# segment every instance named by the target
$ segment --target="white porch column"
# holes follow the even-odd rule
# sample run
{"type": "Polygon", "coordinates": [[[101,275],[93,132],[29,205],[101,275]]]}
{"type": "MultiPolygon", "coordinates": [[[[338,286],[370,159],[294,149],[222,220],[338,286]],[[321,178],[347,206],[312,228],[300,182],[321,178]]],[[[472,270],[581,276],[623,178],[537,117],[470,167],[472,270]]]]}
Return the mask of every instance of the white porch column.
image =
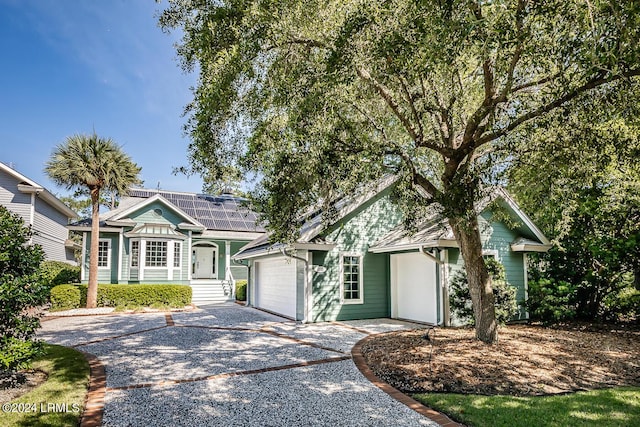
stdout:
{"type": "Polygon", "coordinates": [[[192,248],[192,232],[190,229],[188,232],[187,249],[186,247],[185,251],[187,255],[187,280],[191,281],[192,277],[192,262],[193,264],[192,253],[193,249],[192,248]]]}
{"type": "Polygon", "coordinates": [[[228,281],[231,279],[230,271],[231,261],[231,253],[230,255],[231,248],[230,241],[226,240],[228,241],[225,241],[225,262],[226,266],[225,271],[225,280],[228,281]]]}
{"type": "Polygon", "coordinates": [[[146,240],[142,239],[140,240],[139,271],[139,278],[138,280],[140,281],[144,280],[144,273],[146,265],[146,240]]]}
{"type": "Polygon", "coordinates": [[[86,254],[86,239],[87,233],[83,231],[82,235],[82,239],[81,260],[80,264],[81,268],[81,281],[85,281],[85,276],[86,254]]]}
{"type": "Polygon", "coordinates": [[[122,277],[123,252],[124,239],[123,238],[123,229],[120,229],[119,234],[119,247],[118,260],[117,275],[117,279],[118,283],[121,281],[122,277]]]}

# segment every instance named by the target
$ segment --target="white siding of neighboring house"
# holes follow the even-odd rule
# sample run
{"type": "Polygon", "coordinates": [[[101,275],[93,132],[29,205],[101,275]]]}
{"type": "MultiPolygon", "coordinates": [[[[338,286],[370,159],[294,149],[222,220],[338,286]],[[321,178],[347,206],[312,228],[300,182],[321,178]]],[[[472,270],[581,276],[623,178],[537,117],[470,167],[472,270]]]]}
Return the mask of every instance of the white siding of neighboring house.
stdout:
{"type": "Polygon", "coordinates": [[[45,252],[47,259],[70,262],[74,262],[73,250],[65,248],[64,244],[68,236],[68,231],[66,227],[68,220],[66,216],[58,211],[36,196],[35,201],[34,229],[38,232],[33,238],[33,243],[41,245],[45,252]]]}
{"type": "Polygon", "coordinates": [[[18,180],[0,170],[0,204],[4,206],[11,211],[21,216],[27,225],[30,224],[31,208],[31,194],[24,194],[18,191],[17,186],[20,182],[18,180]]]}
{"type": "Polygon", "coordinates": [[[18,186],[21,182],[14,177],[0,170],[0,204],[21,217],[27,225],[33,225],[34,234],[32,243],[41,245],[45,252],[45,259],[75,263],[72,250],[65,248],[64,244],[68,236],[67,224],[68,218],[35,195],[35,208],[32,217],[32,195],[23,193],[18,190],[18,186]]]}

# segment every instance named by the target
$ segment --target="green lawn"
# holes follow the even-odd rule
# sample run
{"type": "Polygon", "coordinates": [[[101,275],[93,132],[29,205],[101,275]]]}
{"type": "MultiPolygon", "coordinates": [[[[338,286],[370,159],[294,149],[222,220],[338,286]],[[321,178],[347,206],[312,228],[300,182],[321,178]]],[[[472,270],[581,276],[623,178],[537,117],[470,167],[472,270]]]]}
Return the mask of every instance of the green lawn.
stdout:
{"type": "Polygon", "coordinates": [[[525,426],[529,427],[542,426],[574,426],[596,426],[600,427],[615,426],[640,426],[640,387],[623,387],[562,395],[537,397],[486,396],[450,394],[420,394],[412,397],[432,408],[447,414],[458,421],[474,427],[495,426],[525,426]]]}
{"type": "Polygon", "coordinates": [[[74,426],[78,425],[82,411],[89,380],[89,366],[83,355],[75,350],[59,346],[45,344],[46,354],[34,361],[32,368],[42,370],[48,374],[47,381],[28,393],[10,402],[16,404],[13,409],[20,410],[20,412],[5,412],[4,407],[0,414],[0,425],[4,427],[23,426],[74,426]],[[18,407],[19,403],[23,404],[18,407]]]}

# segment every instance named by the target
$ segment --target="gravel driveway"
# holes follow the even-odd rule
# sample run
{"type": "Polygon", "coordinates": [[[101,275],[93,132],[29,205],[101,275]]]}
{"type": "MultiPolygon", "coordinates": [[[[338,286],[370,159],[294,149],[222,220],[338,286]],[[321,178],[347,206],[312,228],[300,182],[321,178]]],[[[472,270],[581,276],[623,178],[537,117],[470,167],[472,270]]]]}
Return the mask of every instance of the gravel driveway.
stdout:
{"type": "Polygon", "coordinates": [[[387,319],[304,325],[234,304],[209,306],[192,312],[174,313],[170,316],[160,313],[58,318],[44,322],[39,336],[47,342],[73,347],[97,356],[106,368],[107,384],[103,426],[299,426],[415,426],[436,424],[393,399],[368,381],[355,366],[350,356],[352,346],[369,333],[413,328],[417,325],[387,319]]]}

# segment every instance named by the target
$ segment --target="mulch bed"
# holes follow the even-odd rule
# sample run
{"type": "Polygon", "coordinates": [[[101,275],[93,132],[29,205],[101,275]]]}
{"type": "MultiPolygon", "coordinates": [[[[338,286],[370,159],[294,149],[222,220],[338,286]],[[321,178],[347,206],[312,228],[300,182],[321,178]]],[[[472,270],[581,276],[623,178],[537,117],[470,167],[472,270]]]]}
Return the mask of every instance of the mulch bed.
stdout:
{"type": "Polygon", "coordinates": [[[500,328],[498,344],[488,345],[476,340],[472,329],[436,328],[429,333],[429,339],[425,339],[426,330],[387,333],[372,337],[362,348],[363,357],[376,375],[404,393],[441,392],[469,394],[527,396],[555,394],[619,386],[640,386],[640,331],[611,327],[576,325],[559,329],[525,325],[516,325],[500,328]]]}
{"type": "Polygon", "coordinates": [[[38,370],[27,370],[11,375],[2,375],[0,378],[0,403],[5,403],[32,390],[47,380],[47,375],[45,372],[38,370]]]}

